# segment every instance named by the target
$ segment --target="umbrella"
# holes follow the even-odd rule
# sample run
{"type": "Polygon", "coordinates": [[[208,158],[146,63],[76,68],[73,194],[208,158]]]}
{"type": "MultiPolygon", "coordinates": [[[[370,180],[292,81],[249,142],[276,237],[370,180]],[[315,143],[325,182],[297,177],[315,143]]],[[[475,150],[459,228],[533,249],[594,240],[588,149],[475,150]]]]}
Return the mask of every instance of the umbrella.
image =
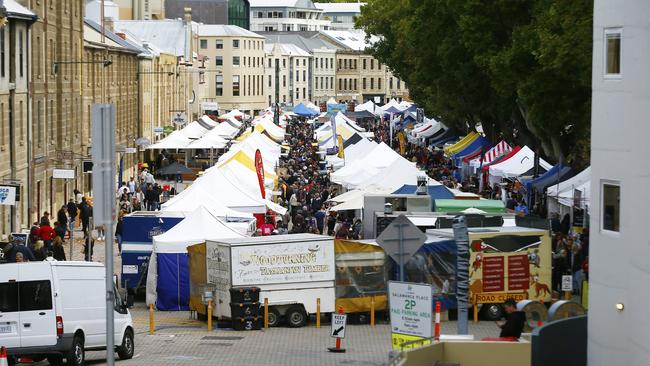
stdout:
{"type": "Polygon", "coordinates": [[[169,165],[160,169],[158,169],[155,173],[158,175],[169,175],[186,174],[193,173],[193,170],[192,170],[184,165],[177,162],[174,162],[169,165]]]}

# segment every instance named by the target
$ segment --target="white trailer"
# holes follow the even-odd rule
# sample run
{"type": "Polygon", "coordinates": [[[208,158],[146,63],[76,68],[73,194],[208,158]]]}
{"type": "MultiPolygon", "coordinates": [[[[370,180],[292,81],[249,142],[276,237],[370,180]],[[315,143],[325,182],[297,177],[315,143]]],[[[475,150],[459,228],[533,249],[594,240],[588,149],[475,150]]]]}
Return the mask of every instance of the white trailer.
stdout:
{"type": "Polygon", "coordinates": [[[288,235],[227,239],[206,242],[206,265],[207,283],[214,286],[215,294],[215,317],[231,318],[231,301],[229,289],[233,287],[260,287],[260,305],[267,297],[269,306],[269,324],[274,327],[284,318],[290,327],[299,327],[305,325],[309,315],[317,312],[317,299],[320,299],[320,311],[324,313],[335,312],[335,256],[333,238],[325,236],[310,234],[293,234],[288,235]]]}

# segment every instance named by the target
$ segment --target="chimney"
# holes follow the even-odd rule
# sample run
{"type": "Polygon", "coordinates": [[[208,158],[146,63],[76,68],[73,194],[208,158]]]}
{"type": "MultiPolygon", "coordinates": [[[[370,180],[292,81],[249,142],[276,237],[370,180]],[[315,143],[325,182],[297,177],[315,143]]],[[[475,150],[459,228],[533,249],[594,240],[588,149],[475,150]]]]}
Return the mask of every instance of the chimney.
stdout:
{"type": "Polygon", "coordinates": [[[105,17],[104,20],[104,28],[109,31],[113,32],[114,26],[114,21],[112,17],[105,17]]]}
{"type": "Polygon", "coordinates": [[[185,7],[184,10],[184,23],[189,25],[192,21],[192,8],[190,7],[185,7]]]}
{"type": "Polygon", "coordinates": [[[126,34],[122,32],[118,32],[114,34],[116,34],[116,35],[125,40],[126,40],[126,34]]]}

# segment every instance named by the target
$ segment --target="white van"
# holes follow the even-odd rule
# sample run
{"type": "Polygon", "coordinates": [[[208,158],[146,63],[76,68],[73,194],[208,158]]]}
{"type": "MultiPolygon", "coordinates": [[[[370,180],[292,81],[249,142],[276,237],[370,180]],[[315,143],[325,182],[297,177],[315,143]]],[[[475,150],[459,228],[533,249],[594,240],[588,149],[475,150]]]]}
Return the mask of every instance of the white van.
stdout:
{"type": "MultiPolygon", "coordinates": [[[[85,361],[85,350],[101,350],[106,348],[106,304],[105,269],[103,264],[92,262],[43,261],[35,262],[0,264],[0,345],[7,346],[10,362],[17,357],[29,357],[35,360],[47,359],[53,365],[63,364],[64,357],[71,365],[83,365],[85,361]]],[[[116,296],[114,308],[116,351],[121,359],[130,359],[134,353],[134,330],[127,302],[116,296]]]]}

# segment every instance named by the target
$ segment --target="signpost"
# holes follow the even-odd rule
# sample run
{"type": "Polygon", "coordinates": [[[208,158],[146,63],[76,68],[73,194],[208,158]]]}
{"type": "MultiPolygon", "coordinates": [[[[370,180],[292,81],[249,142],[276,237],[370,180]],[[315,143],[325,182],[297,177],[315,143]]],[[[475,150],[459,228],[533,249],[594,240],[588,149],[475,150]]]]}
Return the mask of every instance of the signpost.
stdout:
{"type": "Polygon", "coordinates": [[[75,179],[75,170],[71,169],[53,169],[52,176],[55,179],[75,179]]]}
{"type": "Polygon", "coordinates": [[[392,349],[412,348],[412,346],[402,346],[403,343],[412,341],[423,340],[422,344],[430,343],[430,338],[433,338],[432,315],[433,303],[432,288],[430,285],[390,281],[388,286],[392,340],[392,349]]]}
{"type": "Polygon", "coordinates": [[[405,215],[401,214],[391,222],[377,238],[376,241],[385,251],[392,258],[399,264],[400,272],[400,281],[405,281],[404,265],[417,251],[424,243],[426,239],[426,235],[419,230],[405,215]]]}
{"type": "MultiPolygon", "coordinates": [[[[94,224],[104,226],[105,240],[106,300],[106,363],[110,366],[114,365],[114,310],[113,255],[113,224],[115,216],[115,188],[114,184],[115,170],[115,158],[116,150],[115,141],[116,129],[115,106],[111,104],[94,104],[92,110],[92,140],[93,178],[92,176],[94,204],[93,217],[94,224]]],[[[90,242],[87,250],[90,254],[91,248],[90,242]]]]}
{"type": "Polygon", "coordinates": [[[456,294],[458,310],[457,335],[468,335],[468,303],[469,281],[469,235],[466,223],[465,216],[461,215],[455,217],[452,224],[453,228],[454,238],[457,247],[456,268],[456,279],[457,289],[456,294]]]}
{"type": "Polygon", "coordinates": [[[341,347],[341,339],[344,338],[347,319],[347,316],[344,312],[343,308],[339,306],[338,313],[332,313],[331,331],[330,333],[331,337],[336,338],[336,343],[335,347],[328,347],[328,351],[336,353],[344,353],[345,349],[341,347]]]}
{"type": "Polygon", "coordinates": [[[184,125],[186,122],[187,121],[186,116],[184,112],[175,112],[173,117],[172,120],[173,123],[179,126],[184,125]]]}
{"type": "Polygon", "coordinates": [[[573,289],[573,280],[572,275],[562,275],[561,288],[561,289],[565,294],[565,298],[566,300],[570,300],[573,289]]]}

